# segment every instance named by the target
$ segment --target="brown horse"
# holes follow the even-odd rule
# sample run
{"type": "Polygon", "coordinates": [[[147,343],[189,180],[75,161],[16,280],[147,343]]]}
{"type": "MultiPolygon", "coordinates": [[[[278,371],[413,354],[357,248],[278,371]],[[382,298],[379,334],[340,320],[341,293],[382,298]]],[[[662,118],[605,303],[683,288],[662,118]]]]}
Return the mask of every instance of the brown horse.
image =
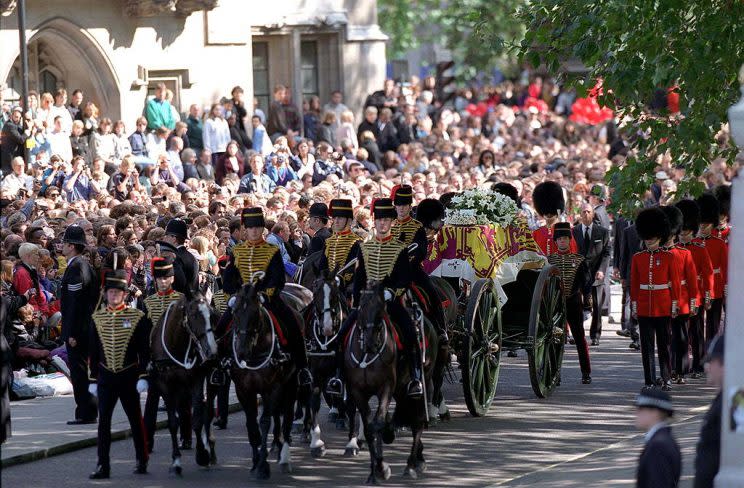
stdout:
{"type": "MultiPolygon", "coordinates": [[[[245,284],[235,296],[236,300],[233,307],[232,356],[233,362],[231,373],[238,398],[245,412],[247,429],[252,450],[252,472],[260,479],[268,479],[270,475],[267,444],[272,417],[281,427],[280,431],[283,437],[279,454],[279,465],[284,472],[291,472],[290,446],[294,404],[298,389],[295,365],[281,349],[271,315],[262,304],[255,285],[245,284]],[[259,428],[257,395],[261,395],[263,407],[259,428]]],[[[302,319],[295,314],[296,321],[302,319]]]]}
{"type": "MultiPolygon", "coordinates": [[[[399,359],[394,327],[386,311],[383,286],[375,284],[362,291],[356,322],[351,330],[344,356],[346,376],[349,393],[361,416],[370,453],[370,473],[367,484],[377,484],[377,478],[389,479],[392,469],[384,462],[382,443],[392,443],[395,437],[394,423],[400,426],[407,426],[411,429],[413,441],[403,476],[415,478],[426,470],[426,464],[423,455],[422,431],[427,425],[427,399],[413,399],[407,396],[406,386],[410,380],[408,370],[399,359]],[[388,410],[392,397],[397,401],[394,419],[390,418],[388,410]],[[369,402],[374,395],[378,400],[378,407],[372,418],[369,402]]],[[[432,377],[433,367],[437,360],[438,340],[436,332],[428,321],[423,321],[421,309],[416,309],[416,322],[424,324],[424,342],[427,346],[424,353],[424,380],[428,394],[432,392],[432,377]]]]}
{"type": "Polygon", "coordinates": [[[181,454],[177,440],[179,422],[177,411],[183,412],[184,405],[193,404],[193,427],[197,441],[196,448],[196,461],[199,466],[206,466],[216,463],[215,440],[211,430],[211,417],[205,405],[203,393],[206,373],[209,368],[208,364],[217,357],[217,344],[214,337],[213,326],[216,321],[216,314],[202,295],[197,293],[189,301],[185,296],[171,304],[164,312],[158,324],[154,326],[151,335],[152,378],[165,401],[172,444],[172,463],[170,471],[178,475],[182,475],[181,454]]]}

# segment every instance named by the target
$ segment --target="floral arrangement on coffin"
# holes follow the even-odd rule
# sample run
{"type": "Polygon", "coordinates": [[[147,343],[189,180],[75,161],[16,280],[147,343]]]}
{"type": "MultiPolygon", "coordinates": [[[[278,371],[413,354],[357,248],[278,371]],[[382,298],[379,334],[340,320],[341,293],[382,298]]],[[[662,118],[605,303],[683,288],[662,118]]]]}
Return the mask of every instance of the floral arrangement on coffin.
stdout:
{"type": "Polygon", "coordinates": [[[504,227],[515,224],[518,214],[518,208],[512,199],[502,194],[481,188],[476,188],[465,191],[451,200],[452,208],[446,210],[445,224],[452,225],[481,225],[494,224],[504,227]]]}

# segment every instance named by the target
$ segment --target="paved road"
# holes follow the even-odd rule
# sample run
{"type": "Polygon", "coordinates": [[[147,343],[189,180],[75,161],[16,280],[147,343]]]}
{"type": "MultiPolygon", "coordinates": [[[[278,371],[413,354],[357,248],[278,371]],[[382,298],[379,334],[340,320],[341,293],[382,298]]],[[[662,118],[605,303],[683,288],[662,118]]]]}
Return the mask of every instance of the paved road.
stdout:
{"type": "MultiPolygon", "coordinates": [[[[601,346],[591,348],[594,384],[581,386],[575,349],[569,345],[564,363],[563,383],[548,400],[536,399],[530,387],[525,353],[516,358],[504,358],[496,399],[488,416],[483,418],[472,418],[467,414],[459,384],[446,385],[446,393],[452,412],[452,420],[435,426],[425,433],[424,440],[429,470],[421,480],[412,481],[401,478],[411,437],[403,436],[385,451],[386,460],[393,466],[393,476],[386,486],[543,486],[548,487],[593,486],[632,486],[636,459],[642,446],[642,435],[633,428],[633,401],[642,384],[640,354],[627,348],[627,340],[614,335],[615,327],[607,327],[601,346]]],[[[241,487],[256,484],[249,474],[249,453],[242,412],[231,415],[227,431],[217,431],[219,465],[208,470],[197,468],[190,452],[184,457],[185,476],[179,481],[167,475],[171,454],[164,448],[169,442],[162,431],[156,436],[156,450],[150,462],[150,474],[142,476],[131,475],[133,450],[130,440],[115,442],[112,449],[112,477],[111,481],[89,482],[87,475],[96,464],[96,448],[89,448],[39,461],[7,468],[2,471],[3,486],[52,486],[59,488],[87,486],[140,487],[241,487]]],[[[272,478],[268,486],[356,486],[363,483],[368,473],[369,458],[365,451],[352,460],[342,456],[345,434],[323,424],[324,436],[329,449],[324,459],[311,459],[307,446],[296,442],[292,450],[294,469],[292,474],[282,474],[272,463],[272,478]]],[[[678,411],[676,429],[684,450],[684,486],[688,486],[699,423],[713,394],[700,379],[678,387],[672,392],[678,411]]]]}

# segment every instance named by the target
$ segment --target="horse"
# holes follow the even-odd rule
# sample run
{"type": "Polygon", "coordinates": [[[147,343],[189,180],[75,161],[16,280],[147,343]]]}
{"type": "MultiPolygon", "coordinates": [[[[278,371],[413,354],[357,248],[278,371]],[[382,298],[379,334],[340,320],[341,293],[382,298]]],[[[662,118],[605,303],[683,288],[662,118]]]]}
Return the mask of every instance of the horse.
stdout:
{"type": "Polygon", "coordinates": [[[193,428],[196,438],[196,463],[201,466],[216,464],[215,440],[211,430],[211,419],[204,404],[203,388],[208,363],[217,357],[217,344],[214,336],[213,325],[216,315],[204,297],[197,292],[190,301],[184,296],[169,305],[152,331],[150,339],[151,344],[152,376],[165,401],[172,444],[172,464],[169,471],[178,475],[182,475],[181,454],[177,439],[179,423],[177,411],[183,412],[184,406],[189,406],[189,399],[193,405],[193,428]]]}
{"type": "MultiPolygon", "coordinates": [[[[279,463],[281,471],[292,472],[290,451],[293,410],[298,388],[296,367],[286,354],[282,352],[274,318],[263,305],[257,289],[258,283],[244,285],[235,296],[231,345],[233,363],[231,373],[238,398],[246,415],[246,426],[252,450],[252,472],[261,480],[269,479],[270,475],[267,444],[272,417],[282,435],[279,452],[279,463]],[[263,406],[259,428],[257,395],[261,395],[263,406]]],[[[302,320],[296,313],[295,320],[302,320]]]]}
{"type": "Polygon", "coordinates": [[[313,285],[313,300],[305,312],[305,335],[308,346],[308,358],[314,384],[304,403],[305,411],[303,425],[303,434],[309,437],[311,453],[312,457],[322,457],[325,453],[325,444],[321,437],[321,432],[318,418],[321,402],[321,396],[325,397],[326,402],[331,408],[330,420],[336,422],[338,428],[345,429],[345,407],[342,401],[324,394],[325,384],[336,374],[336,352],[341,339],[337,336],[345,317],[349,316],[349,305],[342,288],[337,269],[332,271],[324,270],[320,272],[313,285]]]}
{"type": "Polygon", "coordinates": [[[427,393],[427,399],[412,399],[407,396],[407,385],[410,379],[407,367],[398,361],[399,357],[394,328],[386,311],[383,288],[379,283],[370,285],[361,294],[357,319],[349,334],[348,343],[344,353],[344,360],[348,390],[355,406],[360,412],[370,454],[370,473],[366,483],[376,485],[378,476],[386,480],[392,475],[388,464],[383,461],[382,443],[392,443],[395,437],[395,429],[388,411],[391,399],[396,398],[395,422],[399,425],[406,425],[411,429],[413,440],[411,449],[403,475],[415,479],[427,469],[423,453],[422,430],[427,424],[428,412],[426,402],[432,390],[432,369],[437,360],[438,338],[431,324],[423,320],[423,312],[415,306],[416,321],[424,324],[424,355],[423,379],[427,393]],[[378,407],[372,419],[369,401],[375,395],[378,399],[378,407]]]}

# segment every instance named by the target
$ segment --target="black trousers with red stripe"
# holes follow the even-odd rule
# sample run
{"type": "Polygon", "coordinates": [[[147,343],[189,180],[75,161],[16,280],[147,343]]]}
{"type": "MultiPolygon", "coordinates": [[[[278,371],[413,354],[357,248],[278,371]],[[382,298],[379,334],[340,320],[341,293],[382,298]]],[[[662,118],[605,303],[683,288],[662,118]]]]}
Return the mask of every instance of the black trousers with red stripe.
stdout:
{"type": "Polygon", "coordinates": [[[573,295],[566,298],[566,308],[568,324],[576,345],[580,367],[582,374],[589,375],[591,371],[589,351],[585,335],[583,312],[583,298],[581,293],[578,292],[573,295]]]}
{"type": "Polygon", "coordinates": [[[98,430],[98,464],[106,469],[110,468],[111,424],[113,411],[119,399],[129,421],[137,462],[147,462],[148,458],[145,435],[145,430],[140,405],[140,396],[136,389],[136,385],[139,378],[137,367],[131,367],[119,373],[113,373],[101,368],[98,377],[98,384],[97,388],[99,417],[98,430]]]}
{"type": "Polygon", "coordinates": [[[690,372],[690,368],[689,347],[690,343],[689,338],[689,331],[690,315],[680,315],[672,320],[672,361],[673,369],[677,375],[681,377],[690,372]]]}
{"type": "Polygon", "coordinates": [[[654,350],[658,347],[658,352],[659,362],[662,380],[666,382],[671,380],[671,356],[670,351],[671,329],[671,317],[647,317],[639,316],[638,318],[640,333],[640,341],[645,383],[648,387],[656,383],[656,368],[654,358],[654,350]]]}

